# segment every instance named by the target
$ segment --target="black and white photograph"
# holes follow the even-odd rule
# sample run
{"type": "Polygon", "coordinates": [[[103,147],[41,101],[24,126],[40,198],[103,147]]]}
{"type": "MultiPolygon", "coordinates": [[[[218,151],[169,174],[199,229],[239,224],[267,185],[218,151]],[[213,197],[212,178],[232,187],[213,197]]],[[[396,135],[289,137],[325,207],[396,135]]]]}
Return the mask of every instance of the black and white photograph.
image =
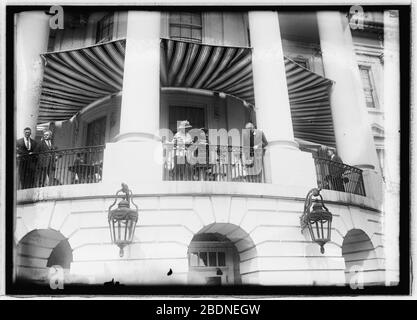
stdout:
{"type": "Polygon", "coordinates": [[[369,292],[405,294],[410,291],[410,208],[408,204],[410,89],[410,6],[402,5],[279,6],[246,6],[174,5],[155,6],[94,4],[54,4],[6,5],[6,103],[3,140],[5,167],[5,224],[6,294],[72,295],[96,294],[191,294],[241,295],[304,294],[330,292],[360,296],[369,292]]]}

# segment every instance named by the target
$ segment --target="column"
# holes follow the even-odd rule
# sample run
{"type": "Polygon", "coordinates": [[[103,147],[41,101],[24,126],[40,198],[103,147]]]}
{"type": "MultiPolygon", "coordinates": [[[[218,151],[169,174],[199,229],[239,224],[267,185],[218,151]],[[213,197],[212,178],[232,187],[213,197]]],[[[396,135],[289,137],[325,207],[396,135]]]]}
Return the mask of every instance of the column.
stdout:
{"type": "Polygon", "coordinates": [[[385,228],[386,280],[386,285],[391,285],[399,282],[399,217],[400,164],[400,71],[399,48],[399,22],[398,11],[394,10],[386,10],[384,14],[384,87],[383,102],[385,117],[384,127],[385,133],[385,149],[384,174],[386,182],[386,188],[384,198],[385,228]]]}
{"type": "Polygon", "coordinates": [[[117,138],[118,141],[134,140],[153,139],[159,128],[160,68],[160,12],[132,11],[128,11],[128,18],[125,62],[123,82],[123,90],[121,110],[120,128],[120,132],[117,138]]]}
{"type": "Polygon", "coordinates": [[[129,11],[127,15],[127,25],[126,48],[124,67],[123,89],[121,107],[120,130],[115,143],[107,143],[103,163],[103,182],[120,185],[121,181],[130,184],[162,180],[162,147],[158,140],[160,97],[160,12],[129,11]]]}
{"type": "Polygon", "coordinates": [[[365,98],[351,34],[347,18],[337,11],[321,11],[317,13],[317,17],[320,40],[325,76],[335,82],[332,89],[331,96],[331,104],[335,134],[337,150],[343,161],[350,165],[378,170],[379,166],[375,147],[367,114],[365,98]]]}
{"type": "Polygon", "coordinates": [[[318,11],[317,18],[325,77],[335,81],[331,94],[331,106],[336,142],[337,150],[344,163],[362,168],[365,186],[366,196],[374,199],[379,202],[382,200],[382,193],[383,183],[377,156],[367,112],[364,92],[355,54],[355,50],[349,25],[345,15],[336,11],[318,11]]]}
{"type": "Polygon", "coordinates": [[[29,11],[16,14],[15,23],[15,103],[16,134],[19,139],[23,134],[23,130],[26,126],[31,128],[33,137],[35,135],[39,109],[40,88],[43,75],[43,62],[40,55],[47,51],[49,36],[49,16],[42,11],[29,11]]]}
{"type": "Polygon", "coordinates": [[[284,60],[278,13],[273,11],[251,11],[248,15],[252,50],[252,61],[257,127],[263,130],[269,143],[265,156],[264,163],[267,182],[292,186],[303,187],[306,191],[317,184],[314,164],[311,154],[300,151],[294,139],[284,60]]]}

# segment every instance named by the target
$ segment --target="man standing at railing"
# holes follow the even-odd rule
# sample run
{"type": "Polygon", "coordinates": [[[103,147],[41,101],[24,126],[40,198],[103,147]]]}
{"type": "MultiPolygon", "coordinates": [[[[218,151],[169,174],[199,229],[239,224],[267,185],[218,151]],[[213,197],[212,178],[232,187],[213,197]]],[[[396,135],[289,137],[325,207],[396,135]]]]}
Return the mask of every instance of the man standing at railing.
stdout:
{"type": "Polygon", "coordinates": [[[31,130],[28,126],[24,130],[24,137],[17,140],[16,145],[16,153],[18,161],[19,178],[21,185],[22,189],[30,188],[34,186],[35,173],[36,163],[37,160],[35,156],[29,156],[34,153],[37,148],[37,142],[31,138],[31,130]]]}
{"type": "Polygon", "coordinates": [[[42,139],[38,146],[37,152],[39,152],[39,156],[38,187],[44,187],[48,177],[48,185],[53,185],[54,183],[55,170],[56,166],[56,162],[57,158],[54,152],[57,148],[52,141],[52,132],[49,130],[45,130],[42,139]]]}
{"type": "Polygon", "coordinates": [[[252,122],[247,122],[243,131],[243,151],[242,156],[244,165],[250,182],[260,182],[262,177],[263,163],[263,157],[265,152],[265,148],[268,144],[267,140],[263,131],[256,128],[252,122]]]}
{"type": "Polygon", "coordinates": [[[330,175],[330,180],[333,185],[334,189],[334,190],[339,191],[345,192],[344,184],[343,179],[344,170],[343,163],[342,159],[337,155],[333,149],[329,148],[327,151],[328,159],[334,162],[334,164],[330,165],[329,171],[330,175]]]}

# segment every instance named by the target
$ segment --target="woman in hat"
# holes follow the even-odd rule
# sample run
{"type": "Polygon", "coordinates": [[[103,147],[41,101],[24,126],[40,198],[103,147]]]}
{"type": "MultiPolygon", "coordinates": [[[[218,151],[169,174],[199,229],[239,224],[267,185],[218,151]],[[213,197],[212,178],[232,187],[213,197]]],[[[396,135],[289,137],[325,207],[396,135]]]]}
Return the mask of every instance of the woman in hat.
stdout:
{"type": "Polygon", "coordinates": [[[191,135],[187,131],[192,127],[187,119],[179,122],[178,127],[178,131],[174,136],[173,141],[176,159],[175,157],[175,166],[176,178],[179,180],[191,180],[191,167],[187,160],[188,147],[193,143],[191,135]]]}

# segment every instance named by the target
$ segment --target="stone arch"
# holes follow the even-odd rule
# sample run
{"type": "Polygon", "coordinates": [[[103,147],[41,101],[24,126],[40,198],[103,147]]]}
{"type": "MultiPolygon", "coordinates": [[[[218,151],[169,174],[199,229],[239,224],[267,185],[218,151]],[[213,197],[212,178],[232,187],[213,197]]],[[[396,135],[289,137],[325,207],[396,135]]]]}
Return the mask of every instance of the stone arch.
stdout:
{"type": "MultiPolygon", "coordinates": [[[[191,257],[193,253],[191,249],[195,247],[196,242],[206,242],[210,243],[210,240],[213,244],[216,242],[221,243],[226,247],[230,249],[231,255],[234,255],[232,267],[234,273],[232,277],[234,281],[229,281],[228,284],[251,284],[258,283],[257,277],[258,275],[257,250],[255,245],[248,233],[239,226],[229,223],[216,223],[216,222],[205,226],[196,233],[190,243],[188,252],[190,260],[189,266],[191,271],[193,268],[191,257]]],[[[219,272],[218,268],[214,268],[213,271],[217,270],[219,272]]],[[[222,267],[220,265],[220,270],[224,271],[222,267]]],[[[222,273],[221,275],[224,280],[224,274],[222,273]]],[[[208,245],[209,248],[214,246],[213,245],[208,245]]],[[[217,251],[215,248],[211,251],[217,251]]],[[[217,274],[213,273],[213,277],[217,274]]]]}
{"type": "Polygon", "coordinates": [[[350,229],[344,237],[342,247],[342,252],[345,262],[345,276],[346,284],[359,286],[364,285],[371,285],[382,284],[384,281],[384,270],[381,268],[379,259],[375,248],[369,236],[361,229],[350,229]]]}
{"type": "Polygon", "coordinates": [[[17,245],[16,250],[16,278],[18,281],[43,282],[48,281],[48,273],[50,267],[58,265],[62,267],[64,272],[68,273],[73,260],[72,249],[67,239],[58,231],[51,229],[35,229],[23,236],[17,245]]]}

